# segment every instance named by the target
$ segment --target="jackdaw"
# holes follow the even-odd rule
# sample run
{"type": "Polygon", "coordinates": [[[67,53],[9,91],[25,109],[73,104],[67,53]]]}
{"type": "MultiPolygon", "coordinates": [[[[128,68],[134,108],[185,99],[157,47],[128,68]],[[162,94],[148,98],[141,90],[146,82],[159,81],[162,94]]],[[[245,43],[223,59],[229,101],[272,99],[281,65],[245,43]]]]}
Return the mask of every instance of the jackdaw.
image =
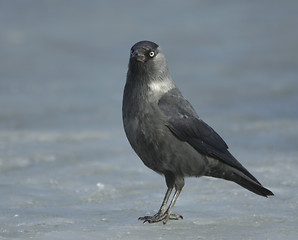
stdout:
{"type": "Polygon", "coordinates": [[[147,167],[164,176],[168,188],[159,211],[153,216],[140,217],[139,220],[151,223],[162,221],[165,223],[169,220],[176,220],[183,217],[178,214],[172,214],[172,209],[184,185],[184,177],[192,177],[209,176],[234,182],[254,193],[263,196],[274,195],[271,191],[263,187],[259,181],[241,165],[229,151],[226,143],[216,132],[199,117],[192,106],[183,96],[173,82],[169,73],[166,58],[160,47],[156,43],[148,41],[140,41],[131,48],[127,75],[123,98],[122,113],[124,127],[126,135],[133,149],[147,167]],[[174,187],[175,193],[167,209],[168,200],[174,187]]]}

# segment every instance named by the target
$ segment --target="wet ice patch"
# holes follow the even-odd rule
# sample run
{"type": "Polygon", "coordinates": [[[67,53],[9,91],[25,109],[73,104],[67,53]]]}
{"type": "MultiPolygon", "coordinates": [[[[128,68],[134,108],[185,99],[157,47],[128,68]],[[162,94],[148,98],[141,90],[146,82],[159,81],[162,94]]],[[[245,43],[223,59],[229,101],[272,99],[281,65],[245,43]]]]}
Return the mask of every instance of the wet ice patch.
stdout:
{"type": "Polygon", "coordinates": [[[105,186],[103,183],[99,182],[96,184],[99,191],[100,191],[104,190],[105,186]]]}
{"type": "Polygon", "coordinates": [[[90,203],[98,203],[107,202],[117,198],[119,195],[119,193],[115,187],[109,184],[106,184],[99,182],[96,184],[96,188],[88,189],[88,193],[85,199],[90,203]]]}
{"type": "Polygon", "coordinates": [[[17,142],[21,143],[32,142],[46,142],[69,141],[81,141],[97,139],[105,137],[106,137],[110,134],[108,132],[98,131],[89,131],[61,132],[52,131],[44,132],[38,132],[22,131],[18,131],[16,132],[4,132],[0,133],[0,141],[2,140],[6,142],[17,143],[17,142]]]}

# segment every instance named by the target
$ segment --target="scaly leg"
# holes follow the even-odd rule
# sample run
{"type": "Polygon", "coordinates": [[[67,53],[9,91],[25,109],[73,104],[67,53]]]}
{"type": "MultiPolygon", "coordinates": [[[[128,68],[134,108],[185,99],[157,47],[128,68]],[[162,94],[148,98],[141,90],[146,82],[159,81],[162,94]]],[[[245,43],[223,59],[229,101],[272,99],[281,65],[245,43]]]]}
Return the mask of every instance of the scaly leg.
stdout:
{"type": "Polygon", "coordinates": [[[170,204],[168,208],[165,213],[166,217],[163,221],[164,224],[166,224],[169,219],[172,220],[178,220],[179,218],[183,219],[183,217],[181,215],[177,214],[171,214],[172,210],[173,207],[181,191],[182,190],[176,190],[176,191],[170,204]]]}
{"type": "Polygon", "coordinates": [[[168,188],[161,206],[159,210],[156,214],[152,216],[147,216],[141,217],[138,219],[144,221],[143,223],[147,222],[152,223],[158,222],[163,220],[164,225],[168,220],[177,220],[181,218],[182,219],[183,218],[181,215],[177,214],[171,214],[172,210],[173,207],[181,191],[182,190],[176,190],[176,191],[170,204],[167,210],[165,211],[167,204],[168,200],[173,189],[174,188],[168,188]]]}

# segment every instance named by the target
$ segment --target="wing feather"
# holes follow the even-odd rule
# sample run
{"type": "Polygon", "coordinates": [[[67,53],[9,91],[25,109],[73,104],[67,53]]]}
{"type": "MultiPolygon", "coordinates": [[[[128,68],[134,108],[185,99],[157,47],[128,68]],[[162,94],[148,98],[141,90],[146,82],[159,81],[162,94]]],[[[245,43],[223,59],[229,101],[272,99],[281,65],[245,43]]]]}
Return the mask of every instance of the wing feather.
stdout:
{"type": "Polygon", "coordinates": [[[228,150],[228,146],[225,142],[210,126],[200,119],[191,105],[182,95],[179,90],[175,88],[163,95],[158,103],[160,109],[166,117],[166,125],[175,136],[182,141],[188,142],[191,146],[201,153],[219,160],[239,170],[255,181],[259,183],[256,178],[251,175],[232,155],[228,150]]]}

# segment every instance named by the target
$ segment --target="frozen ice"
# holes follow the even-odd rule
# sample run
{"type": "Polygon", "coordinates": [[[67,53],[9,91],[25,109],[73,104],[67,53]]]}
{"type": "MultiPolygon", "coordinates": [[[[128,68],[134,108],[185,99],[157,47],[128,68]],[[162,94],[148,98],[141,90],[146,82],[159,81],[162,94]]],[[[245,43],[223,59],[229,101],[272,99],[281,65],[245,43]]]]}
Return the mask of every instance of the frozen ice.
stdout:
{"type": "Polygon", "coordinates": [[[298,166],[297,162],[298,148],[298,30],[298,1],[267,2],[239,1],[212,2],[208,1],[150,1],[146,2],[80,1],[75,0],[70,3],[66,1],[2,1],[0,11],[1,43],[0,70],[0,239],[36,239],[41,240],[64,239],[221,239],[234,240],[243,239],[296,240],[298,233],[298,166]],[[121,118],[121,104],[130,47],[136,42],[145,39],[155,41],[161,46],[168,59],[170,72],[175,82],[197,111],[200,117],[210,125],[225,139],[231,151],[239,160],[261,183],[275,193],[275,197],[265,198],[253,194],[233,183],[211,178],[188,178],[173,211],[182,215],[185,219],[164,224],[142,224],[137,217],[156,213],[166,190],[164,178],[144,166],[128,144],[123,130],[121,118]]]}

